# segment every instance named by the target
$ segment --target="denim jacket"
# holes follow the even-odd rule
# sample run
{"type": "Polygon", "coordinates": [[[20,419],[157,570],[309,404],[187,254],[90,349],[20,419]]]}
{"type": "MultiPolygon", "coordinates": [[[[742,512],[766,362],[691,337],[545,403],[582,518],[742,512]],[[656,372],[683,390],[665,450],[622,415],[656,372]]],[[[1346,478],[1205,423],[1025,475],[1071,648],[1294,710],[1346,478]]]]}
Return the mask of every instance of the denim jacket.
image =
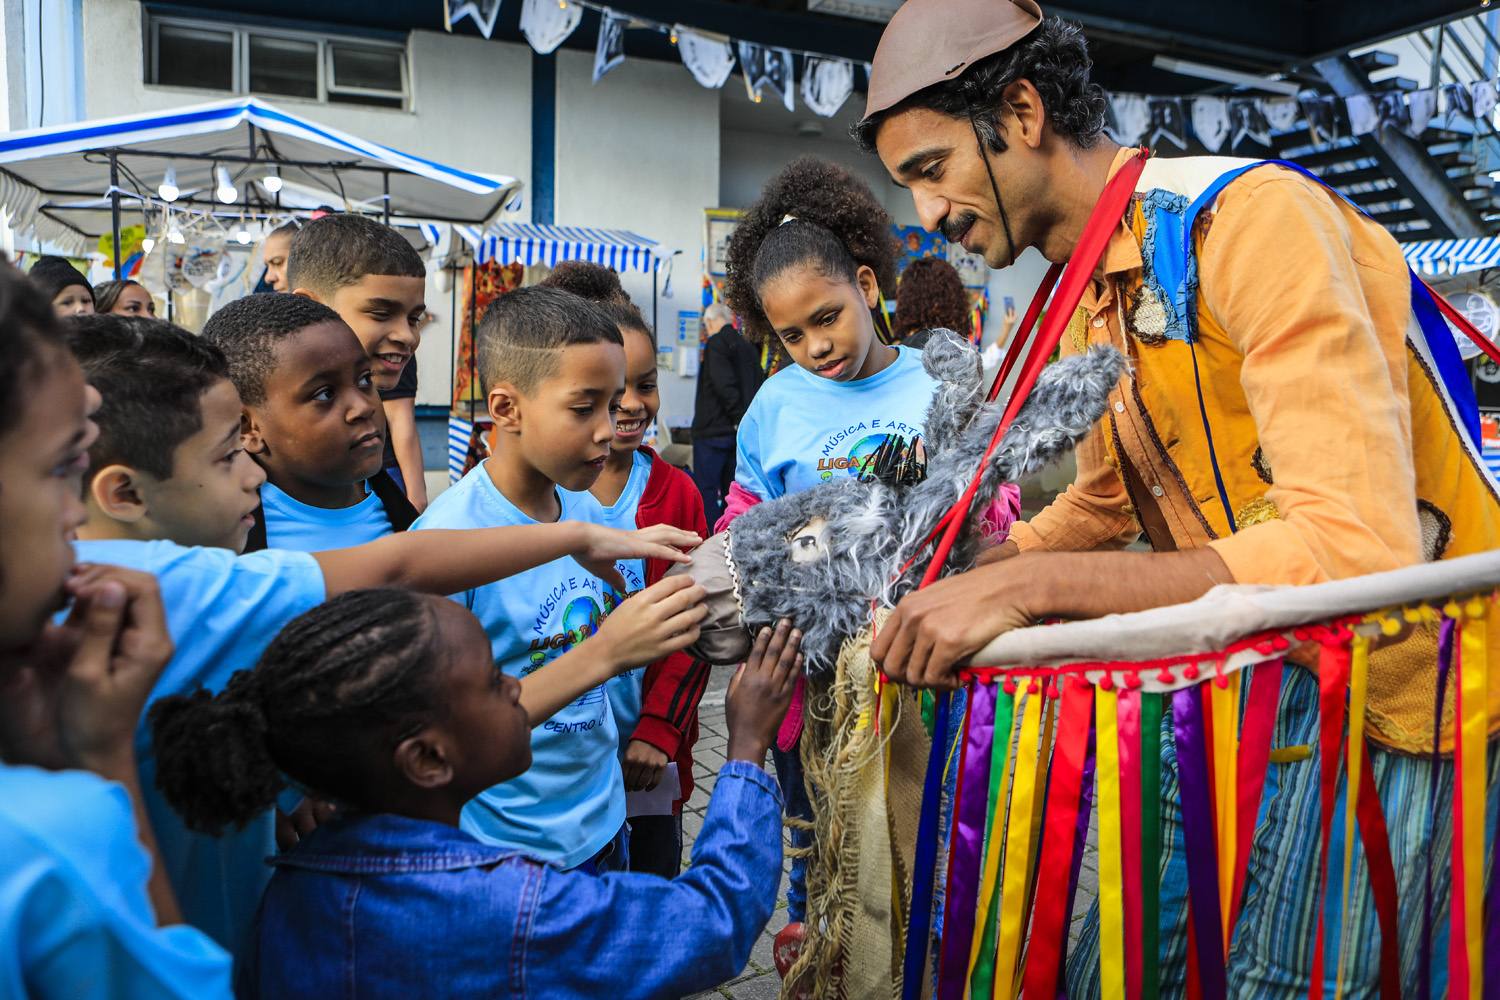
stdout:
{"type": "Polygon", "coordinates": [[[554,1000],[565,998],[674,998],[707,989],[739,973],[774,907],[781,871],[781,796],[773,779],[755,765],[733,760],[722,768],[687,872],[671,881],[647,874],[617,873],[597,877],[559,870],[504,848],[485,845],[453,826],[385,814],[360,816],[328,823],[278,859],[238,972],[236,991],[241,999],[311,1000],[425,997],[554,1000]]]}

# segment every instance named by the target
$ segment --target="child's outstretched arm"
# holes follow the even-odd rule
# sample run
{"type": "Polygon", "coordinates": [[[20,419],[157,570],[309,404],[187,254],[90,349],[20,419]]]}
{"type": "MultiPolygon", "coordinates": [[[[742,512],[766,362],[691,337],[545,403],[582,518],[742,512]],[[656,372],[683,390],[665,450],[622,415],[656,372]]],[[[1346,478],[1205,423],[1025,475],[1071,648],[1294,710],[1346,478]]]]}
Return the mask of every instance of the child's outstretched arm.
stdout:
{"type": "Polygon", "coordinates": [[[632,873],[591,876],[547,871],[528,922],[528,946],[517,976],[527,981],[548,983],[561,993],[632,998],[682,996],[712,987],[740,972],[773,910],[781,874],[781,798],[774,781],[760,766],[789,704],[800,667],[799,636],[783,621],[774,632],[764,629],[728,695],[729,761],[722,769],[687,871],[674,880],[632,873]],[[595,961],[577,961],[577,955],[595,956],[595,961]]]}
{"type": "Polygon", "coordinates": [[[690,563],[691,558],[679,550],[699,545],[701,537],[665,524],[637,531],[624,531],[583,522],[565,521],[559,523],[462,530],[437,529],[397,533],[357,547],[313,553],[323,572],[328,597],[350,590],[386,586],[400,586],[437,595],[449,595],[476,588],[563,557],[573,556],[583,567],[623,593],[628,589],[614,564],[621,559],[648,558],[690,563]]]}
{"type": "Polygon", "coordinates": [[[667,577],[626,600],[605,619],[598,632],[571,651],[522,679],[521,705],[527,710],[532,727],[539,725],[583,694],[619,674],[687,647],[698,640],[698,624],[707,613],[705,589],[685,576],[667,577]]]}

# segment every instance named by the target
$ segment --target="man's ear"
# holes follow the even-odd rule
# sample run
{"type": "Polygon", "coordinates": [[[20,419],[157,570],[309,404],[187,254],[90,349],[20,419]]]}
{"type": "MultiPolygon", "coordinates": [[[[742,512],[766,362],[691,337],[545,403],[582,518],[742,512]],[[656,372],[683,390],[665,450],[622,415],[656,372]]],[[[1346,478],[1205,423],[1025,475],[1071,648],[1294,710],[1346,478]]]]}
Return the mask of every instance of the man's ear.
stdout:
{"type": "Polygon", "coordinates": [[[403,776],[417,788],[428,790],[440,788],[450,784],[454,776],[454,769],[447,743],[434,729],[429,727],[401,741],[394,750],[394,763],[403,776]]]}
{"type": "Polygon", "coordinates": [[[241,426],[242,445],[247,453],[254,455],[266,454],[267,449],[256,411],[248,407],[242,408],[241,426]]]}
{"type": "Polygon", "coordinates": [[[877,278],[870,267],[861,264],[856,273],[856,283],[863,295],[868,308],[873,309],[878,305],[880,294],[877,278]]]}
{"type": "Polygon", "coordinates": [[[1003,135],[1009,132],[1003,119],[1006,112],[1014,120],[1016,132],[1024,143],[1033,149],[1038,148],[1042,140],[1043,125],[1047,122],[1047,113],[1039,93],[1031,81],[1023,78],[1012,83],[1003,89],[1001,103],[1005,109],[996,115],[1001,117],[1000,130],[1003,135]]]}
{"type": "Polygon", "coordinates": [[[114,464],[97,471],[88,487],[89,494],[94,506],[103,514],[113,520],[124,523],[137,523],[149,513],[141,487],[142,475],[128,466],[114,464]]]}
{"type": "Polygon", "coordinates": [[[519,431],[521,416],[521,404],[524,395],[510,382],[499,382],[491,388],[487,397],[487,406],[489,414],[498,431],[514,433],[519,431]]]}

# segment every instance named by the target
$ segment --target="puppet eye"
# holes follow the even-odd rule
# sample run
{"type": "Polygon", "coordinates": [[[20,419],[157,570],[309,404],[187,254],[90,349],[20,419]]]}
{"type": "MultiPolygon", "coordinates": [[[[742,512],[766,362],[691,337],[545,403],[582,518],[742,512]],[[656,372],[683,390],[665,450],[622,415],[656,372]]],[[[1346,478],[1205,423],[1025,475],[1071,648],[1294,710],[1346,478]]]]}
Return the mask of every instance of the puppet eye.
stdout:
{"type": "Polygon", "coordinates": [[[827,524],[823,518],[813,518],[793,535],[789,541],[791,559],[796,564],[807,564],[823,558],[827,553],[827,524]]]}

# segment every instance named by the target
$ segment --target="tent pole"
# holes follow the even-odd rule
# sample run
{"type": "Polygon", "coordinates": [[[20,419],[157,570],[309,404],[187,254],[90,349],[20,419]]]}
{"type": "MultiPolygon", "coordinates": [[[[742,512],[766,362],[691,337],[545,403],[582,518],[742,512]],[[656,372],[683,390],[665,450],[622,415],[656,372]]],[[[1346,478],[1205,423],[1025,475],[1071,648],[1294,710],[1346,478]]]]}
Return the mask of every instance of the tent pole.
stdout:
{"type": "Polygon", "coordinates": [[[388,226],[390,222],[390,173],[387,171],[382,173],[383,181],[383,189],[384,193],[382,223],[388,226]]]}
{"type": "Polygon", "coordinates": [[[652,300],[653,310],[653,331],[658,340],[660,335],[659,324],[659,317],[658,284],[659,270],[653,267],[653,296],[652,300]]]}
{"type": "Polygon", "coordinates": [[[471,423],[476,422],[477,418],[474,411],[473,398],[477,393],[477,345],[475,337],[475,314],[477,306],[478,263],[476,258],[471,257],[470,274],[469,321],[470,332],[469,363],[470,375],[469,392],[471,397],[470,414],[471,423]]]}
{"type": "Polygon", "coordinates": [[[120,200],[118,181],[118,173],[117,154],[113,150],[109,154],[111,189],[110,193],[113,248],[114,275],[115,281],[123,277],[123,249],[121,245],[120,200]]]}

